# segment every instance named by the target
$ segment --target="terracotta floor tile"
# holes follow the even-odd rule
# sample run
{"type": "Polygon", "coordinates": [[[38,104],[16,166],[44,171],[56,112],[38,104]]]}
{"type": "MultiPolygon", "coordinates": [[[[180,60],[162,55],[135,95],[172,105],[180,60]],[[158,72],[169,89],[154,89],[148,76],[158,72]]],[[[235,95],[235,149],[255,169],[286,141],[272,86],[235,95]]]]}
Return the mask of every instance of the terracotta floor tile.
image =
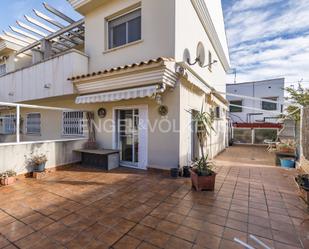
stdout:
{"type": "Polygon", "coordinates": [[[233,241],[222,239],[221,244],[220,242],[220,247],[218,248],[223,249],[243,249],[244,247],[237,243],[233,241]]]}
{"type": "Polygon", "coordinates": [[[159,219],[156,217],[154,217],[149,215],[145,217],[140,223],[144,225],[152,228],[156,228],[157,226],[161,221],[161,219],[159,219]]]}
{"type": "Polygon", "coordinates": [[[159,231],[153,230],[145,240],[151,244],[156,246],[162,248],[164,247],[171,236],[168,234],[159,231]]]}
{"type": "Polygon", "coordinates": [[[129,235],[139,239],[144,240],[149,236],[149,234],[153,232],[154,230],[151,228],[150,227],[138,224],[137,226],[136,226],[128,233],[129,235]]]}
{"type": "Polygon", "coordinates": [[[237,230],[226,227],[224,230],[223,237],[224,239],[231,240],[233,241],[235,237],[236,238],[237,238],[245,242],[247,241],[247,238],[248,234],[237,230]]]}
{"type": "Polygon", "coordinates": [[[271,229],[270,228],[262,227],[257,225],[251,224],[249,224],[248,227],[248,233],[251,234],[265,238],[271,239],[273,238],[271,229]]]}
{"type": "Polygon", "coordinates": [[[193,244],[189,242],[176,237],[172,236],[168,241],[164,247],[164,248],[169,249],[191,249],[193,245],[193,244]]]}
{"type": "Polygon", "coordinates": [[[196,240],[196,244],[202,246],[206,248],[213,249],[218,249],[221,241],[221,238],[217,236],[208,233],[203,232],[199,232],[199,233],[196,240]]]}
{"type": "Polygon", "coordinates": [[[199,231],[188,227],[180,226],[175,233],[175,237],[176,235],[177,237],[188,241],[193,242],[195,241],[199,232],[199,231]]]}
{"type": "Polygon", "coordinates": [[[98,240],[105,243],[106,244],[110,246],[111,246],[119,240],[124,234],[116,230],[112,229],[98,236],[98,240]]]}
{"type": "Polygon", "coordinates": [[[171,212],[171,214],[170,212],[166,218],[166,220],[179,224],[181,224],[184,220],[186,216],[179,214],[171,212]]]}
{"type": "Polygon", "coordinates": [[[294,233],[290,234],[292,233],[281,232],[283,231],[272,230],[273,236],[273,238],[275,241],[287,244],[297,246],[301,246],[300,241],[297,235],[294,233]]]}
{"type": "Polygon", "coordinates": [[[158,225],[156,229],[158,230],[172,235],[173,234],[176,232],[179,226],[178,224],[174,223],[164,220],[162,221],[161,221],[158,225]]]}
{"type": "Polygon", "coordinates": [[[0,234],[0,248],[2,248],[8,245],[9,245],[10,242],[2,236],[0,234]]]}
{"type": "Polygon", "coordinates": [[[1,231],[0,231],[5,238],[12,242],[13,242],[25,237],[30,234],[34,232],[34,230],[30,227],[18,221],[13,222],[1,228],[1,231]]]}
{"type": "Polygon", "coordinates": [[[204,222],[202,220],[189,217],[188,217],[186,218],[185,218],[182,224],[183,225],[197,230],[201,230],[203,228],[203,224],[204,222]]]}
{"type": "Polygon", "coordinates": [[[144,242],[142,242],[138,247],[138,249],[157,249],[159,248],[151,244],[144,242]]]}
{"type": "Polygon", "coordinates": [[[115,249],[134,249],[138,247],[141,243],[141,241],[133,237],[131,237],[126,235],[117,242],[113,247],[115,249]]]}
{"type": "Polygon", "coordinates": [[[248,223],[237,221],[232,219],[228,219],[226,223],[226,227],[227,227],[237,230],[244,232],[247,232],[248,228],[248,223]]]}

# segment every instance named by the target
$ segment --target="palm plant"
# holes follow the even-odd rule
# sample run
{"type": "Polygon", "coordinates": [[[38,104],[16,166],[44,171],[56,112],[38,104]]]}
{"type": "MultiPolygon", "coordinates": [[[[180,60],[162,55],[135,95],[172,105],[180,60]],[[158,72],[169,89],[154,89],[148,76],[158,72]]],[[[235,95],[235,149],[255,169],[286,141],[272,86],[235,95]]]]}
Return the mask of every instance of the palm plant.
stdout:
{"type": "Polygon", "coordinates": [[[208,155],[205,156],[204,148],[207,143],[208,136],[210,136],[212,130],[215,131],[213,127],[213,122],[214,120],[213,115],[203,110],[203,106],[202,105],[201,111],[197,112],[191,111],[189,111],[193,117],[194,122],[195,120],[196,128],[196,134],[199,144],[201,152],[201,157],[194,165],[200,175],[210,175],[213,173],[212,169],[213,163],[208,160],[208,155]]]}

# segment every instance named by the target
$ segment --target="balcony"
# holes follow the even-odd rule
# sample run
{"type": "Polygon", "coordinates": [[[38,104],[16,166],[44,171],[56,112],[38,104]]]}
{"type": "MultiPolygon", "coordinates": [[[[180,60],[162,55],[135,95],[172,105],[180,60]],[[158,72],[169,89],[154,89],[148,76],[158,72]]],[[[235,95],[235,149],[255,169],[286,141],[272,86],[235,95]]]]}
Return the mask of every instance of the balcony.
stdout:
{"type": "Polygon", "coordinates": [[[57,55],[49,59],[30,66],[4,75],[0,77],[0,100],[4,102],[20,102],[59,96],[73,94],[75,93],[74,86],[67,79],[74,75],[87,74],[88,70],[88,56],[77,50],[70,50],[57,55]]]}

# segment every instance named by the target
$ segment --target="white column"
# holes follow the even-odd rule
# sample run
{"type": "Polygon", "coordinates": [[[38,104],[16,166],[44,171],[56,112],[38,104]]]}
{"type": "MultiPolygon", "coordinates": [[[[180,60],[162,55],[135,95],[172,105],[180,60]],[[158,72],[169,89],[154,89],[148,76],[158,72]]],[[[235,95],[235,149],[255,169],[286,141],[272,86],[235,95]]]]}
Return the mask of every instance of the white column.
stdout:
{"type": "Polygon", "coordinates": [[[19,143],[20,141],[20,107],[18,104],[16,107],[16,142],[19,143]]]}

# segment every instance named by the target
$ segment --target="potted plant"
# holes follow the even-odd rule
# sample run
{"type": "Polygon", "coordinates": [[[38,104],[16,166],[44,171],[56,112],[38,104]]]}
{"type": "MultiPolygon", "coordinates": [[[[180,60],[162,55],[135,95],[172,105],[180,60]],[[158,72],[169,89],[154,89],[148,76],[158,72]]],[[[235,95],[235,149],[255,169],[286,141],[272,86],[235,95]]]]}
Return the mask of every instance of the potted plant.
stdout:
{"type": "Polygon", "coordinates": [[[40,155],[32,155],[28,160],[28,164],[33,167],[33,171],[36,172],[43,172],[45,171],[45,167],[47,160],[48,162],[47,156],[43,154],[38,154],[40,155]]]}
{"type": "Polygon", "coordinates": [[[211,161],[209,161],[207,156],[196,161],[191,170],[191,176],[192,186],[198,191],[205,190],[209,190],[213,191],[215,186],[215,182],[216,174],[212,169],[214,165],[211,161]]]}
{"type": "Polygon", "coordinates": [[[279,143],[277,146],[277,150],[278,152],[287,153],[295,153],[296,146],[294,141],[287,141],[283,143],[279,143]]]}
{"type": "Polygon", "coordinates": [[[0,177],[1,185],[5,185],[4,186],[13,184],[14,182],[15,184],[16,178],[16,172],[11,170],[4,172],[0,174],[0,177]]]}
{"type": "Polygon", "coordinates": [[[207,143],[207,137],[211,134],[211,130],[215,131],[214,130],[212,125],[214,120],[213,115],[203,111],[203,106],[200,112],[191,112],[191,116],[192,115],[196,125],[196,135],[199,143],[201,154],[201,158],[195,162],[192,166],[191,173],[191,177],[192,185],[197,191],[204,190],[214,190],[216,173],[212,169],[213,163],[208,160],[208,156],[205,157],[204,148],[207,143]]]}
{"type": "Polygon", "coordinates": [[[302,199],[307,203],[307,204],[309,208],[309,174],[301,174],[296,177],[295,176],[295,180],[298,185],[302,199]]]}

